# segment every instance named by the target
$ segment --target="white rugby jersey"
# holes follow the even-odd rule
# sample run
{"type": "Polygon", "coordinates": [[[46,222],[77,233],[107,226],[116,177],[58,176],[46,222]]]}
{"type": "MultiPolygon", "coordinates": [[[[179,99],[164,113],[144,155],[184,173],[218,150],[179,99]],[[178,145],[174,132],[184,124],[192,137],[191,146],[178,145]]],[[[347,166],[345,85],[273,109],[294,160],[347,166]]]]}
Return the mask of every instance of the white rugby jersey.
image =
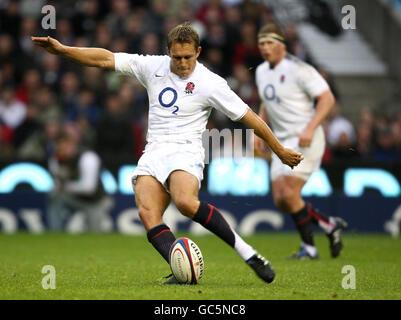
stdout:
{"type": "Polygon", "coordinates": [[[258,89],[259,95],[264,105],[270,120],[272,128],[276,136],[280,139],[300,134],[313,117],[315,111],[313,101],[314,98],[330,88],[327,83],[314,67],[293,56],[288,54],[275,68],[271,69],[267,61],[259,65],[256,70],[256,82],[258,89]]]}
{"type": "Polygon", "coordinates": [[[229,87],[224,79],[209,70],[198,61],[193,72],[187,78],[181,78],[170,70],[170,56],[157,56],[120,53],[115,53],[115,70],[138,79],[147,90],[149,99],[149,108],[147,142],[190,140],[201,144],[202,134],[205,130],[208,118],[213,107],[227,115],[231,120],[236,121],[242,118],[249,108],[229,87]]]}

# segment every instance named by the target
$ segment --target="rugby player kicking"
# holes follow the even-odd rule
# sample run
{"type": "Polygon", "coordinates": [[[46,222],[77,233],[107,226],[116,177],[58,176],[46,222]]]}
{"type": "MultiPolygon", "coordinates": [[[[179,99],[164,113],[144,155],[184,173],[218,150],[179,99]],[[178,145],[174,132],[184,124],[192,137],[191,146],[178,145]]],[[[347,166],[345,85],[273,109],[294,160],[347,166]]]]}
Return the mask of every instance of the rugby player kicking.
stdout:
{"type": "MultiPolygon", "coordinates": [[[[123,74],[134,77],[147,89],[149,100],[149,109],[147,143],[144,151],[133,174],[132,181],[140,218],[147,232],[147,239],[168,263],[169,261],[169,249],[176,238],[167,225],[163,223],[162,217],[171,200],[183,215],[202,225],[235,249],[238,254],[256,273],[260,278],[269,283],[274,280],[275,273],[269,261],[259,254],[233,230],[215,206],[199,200],[198,193],[203,176],[204,162],[204,150],[202,144],[202,134],[205,130],[208,118],[213,107],[221,111],[234,121],[241,121],[251,128],[258,136],[262,138],[284,163],[290,167],[295,167],[303,158],[302,154],[282,146],[264,121],[247,106],[229,87],[224,79],[209,70],[197,60],[201,51],[198,33],[187,23],[175,27],[168,33],[168,55],[157,56],[122,53],[113,53],[103,48],[82,48],[65,46],[52,37],[32,37],[33,42],[50,52],[70,59],[83,65],[118,71],[123,74]]],[[[166,283],[178,283],[173,275],[166,283]]]]}

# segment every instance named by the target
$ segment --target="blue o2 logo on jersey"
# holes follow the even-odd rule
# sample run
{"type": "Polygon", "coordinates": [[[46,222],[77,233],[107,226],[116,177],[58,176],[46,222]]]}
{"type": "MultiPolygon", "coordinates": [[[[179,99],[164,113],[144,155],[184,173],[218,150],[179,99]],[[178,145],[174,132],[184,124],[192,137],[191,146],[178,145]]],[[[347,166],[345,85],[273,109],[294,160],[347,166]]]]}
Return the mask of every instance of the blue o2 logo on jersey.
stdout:
{"type": "MultiPolygon", "coordinates": [[[[179,107],[174,105],[177,100],[178,95],[176,90],[170,87],[165,87],[160,93],[158,97],[158,98],[160,105],[166,108],[170,108],[170,107],[174,106],[175,110],[172,113],[176,115],[179,109],[179,107]],[[168,97],[164,98],[163,96],[168,92],[170,92],[174,95],[172,97],[168,97]],[[171,99],[167,104],[167,101],[165,100],[168,100],[171,99]]],[[[171,96],[171,94],[168,94],[168,96],[171,96]]]]}
{"type": "Polygon", "coordinates": [[[160,93],[158,98],[159,100],[160,105],[166,108],[168,108],[172,107],[175,103],[177,99],[177,91],[174,89],[170,87],[165,87],[160,93]],[[169,92],[170,90],[173,94],[172,100],[170,102],[166,103],[163,100],[163,95],[167,92],[169,92]]]}
{"type": "Polygon", "coordinates": [[[270,84],[266,86],[264,90],[264,96],[266,100],[270,101],[275,99],[276,95],[275,91],[275,87],[271,84],[270,84]]]}

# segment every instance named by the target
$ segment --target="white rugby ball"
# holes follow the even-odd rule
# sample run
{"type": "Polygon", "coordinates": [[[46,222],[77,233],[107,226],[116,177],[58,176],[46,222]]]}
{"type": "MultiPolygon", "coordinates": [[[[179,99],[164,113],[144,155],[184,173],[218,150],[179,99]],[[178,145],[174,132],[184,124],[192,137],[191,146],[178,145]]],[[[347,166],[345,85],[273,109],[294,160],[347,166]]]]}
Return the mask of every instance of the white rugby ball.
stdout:
{"type": "Polygon", "coordinates": [[[182,237],[177,239],[171,246],[169,255],[170,259],[170,264],[171,270],[173,274],[179,283],[188,284],[197,284],[201,278],[203,274],[204,266],[204,262],[202,254],[198,246],[191,240],[188,238],[182,237]]]}

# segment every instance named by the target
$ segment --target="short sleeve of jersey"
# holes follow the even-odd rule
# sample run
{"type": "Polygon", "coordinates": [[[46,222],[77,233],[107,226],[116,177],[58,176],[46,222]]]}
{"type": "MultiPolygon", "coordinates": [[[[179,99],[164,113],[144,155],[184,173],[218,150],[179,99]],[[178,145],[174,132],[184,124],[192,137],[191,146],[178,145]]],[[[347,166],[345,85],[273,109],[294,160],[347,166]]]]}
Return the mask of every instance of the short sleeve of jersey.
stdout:
{"type": "Polygon", "coordinates": [[[241,119],[245,115],[249,108],[249,106],[243,102],[241,98],[228,86],[227,82],[223,79],[219,79],[219,80],[213,83],[214,88],[209,98],[209,102],[211,106],[218,110],[222,112],[227,116],[233,121],[237,121],[241,119]]]}
{"type": "Polygon", "coordinates": [[[137,78],[146,88],[147,79],[152,76],[155,71],[163,65],[166,60],[166,56],[156,55],[145,55],[122,53],[114,53],[115,61],[115,71],[119,72],[125,75],[131,76],[137,78]]]}
{"type": "Polygon", "coordinates": [[[144,77],[143,79],[146,56],[136,54],[120,53],[114,53],[115,63],[115,71],[119,72],[125,75],[132,76],[136,78],[143,83],[144,77]]]}
{"type": "Polygon", "coordinates": [[[314,67],[306,64],[302,64],[298,70],[298,78],[299,84],[308,94],[312,98],[314,98],[330,88],[325,80],[314,67]]]}

